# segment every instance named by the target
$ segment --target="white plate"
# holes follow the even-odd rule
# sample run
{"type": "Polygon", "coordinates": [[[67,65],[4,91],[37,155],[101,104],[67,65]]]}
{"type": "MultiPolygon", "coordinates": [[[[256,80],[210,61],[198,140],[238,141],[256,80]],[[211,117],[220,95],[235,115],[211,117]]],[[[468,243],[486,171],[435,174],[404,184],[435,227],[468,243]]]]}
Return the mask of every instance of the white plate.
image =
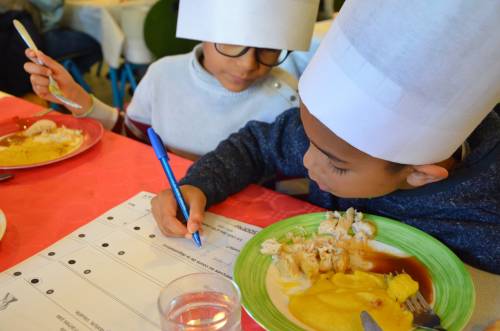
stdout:
{"type": "Polygon", "coordinates": [[[0,208],[0,240],[1,240],[5,232],[6,228],[6,218],[4,214],[0,208]]]}

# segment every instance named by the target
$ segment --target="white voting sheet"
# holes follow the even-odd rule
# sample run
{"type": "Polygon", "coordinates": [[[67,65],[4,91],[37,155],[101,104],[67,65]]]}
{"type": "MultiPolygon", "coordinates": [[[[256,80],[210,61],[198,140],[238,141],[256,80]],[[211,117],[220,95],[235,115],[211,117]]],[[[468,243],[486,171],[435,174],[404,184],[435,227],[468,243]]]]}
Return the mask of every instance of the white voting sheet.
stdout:
{"type": "Polygon", "coordinates": [[[157,299],[162,287],[175,278],[191,273],[209,271],[231,278],[233,265],[241,248],[261,228],[207,212],[202,236],[203,248],[197,248],[192,241],[182,238],[166,238],[158,229],[150,211],[150,201],[155,195],[146,192],[142,192],[114,208],[32,257],[0,274],[0,330],[72,330],[160,330],[159,314],[157,307],[157,299]]]}

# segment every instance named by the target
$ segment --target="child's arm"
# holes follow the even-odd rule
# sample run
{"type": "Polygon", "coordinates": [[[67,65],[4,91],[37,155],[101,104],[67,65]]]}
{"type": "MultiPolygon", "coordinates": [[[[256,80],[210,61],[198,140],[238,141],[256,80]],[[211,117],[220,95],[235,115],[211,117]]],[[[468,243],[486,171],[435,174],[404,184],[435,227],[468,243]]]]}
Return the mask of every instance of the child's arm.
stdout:
{"type": "Polygon", "coordinates": [[[65,96],[81,105],[82,109],[67,107],[75,116],[79,117],[83,116],[93,118],[101,122],[106,129],[112,129],[116,123],[118,116],[118,111],[112,107],[105,104],[89,94],[77,83],[73,79],[67,70],[59,63],[50,57],[39,51],[34,51],[28,48],[25,54],[32,61],[25,63],[24,67],[25,71],[30,75],[30,79],[34,92],[40,97],[50,102],[62,103],[53,96],[49,90],[49,75],[51,75],[57,82],[61,90],[65,96]],[[44,65],[37,64],[37,59],[40,59],[44,65]]]}
{"type": "Polygon", "coordinates": [[[220,202],[230,195],[242,190],[248,185],[270,177],[279,172],[286,176],[305,176],[307,172],[302,163],[303,156],[308,147],[308,141],[302,126],[298,109],[290,109],[281,115],[271,124],[254,121],[249,122],[246,126],[237,133],[233,134],[226,140],[220,143],[216,150],[204,156],[190,168],[187,175],[180,183],[184,185],[188,184],[200,188],[207,197],[207,206],[220,202]]]}
{"type": "Polygon", "coordinates": [[[65,96],[83,107],[80,109],[67,107],[73,114],[78,116],[87,112],[92,106],[92,98],[79,84],[75,82],[68,71],[59,63],[39,50],[35,51],[31,49],[26,49],[25,54],[31,61],[24,64],[24,69],[30,76],[30,80],[34,92],[40,97],[50,102],[57,103],[62,103],[53,96],[49,90],[49,76],[52,76],[54,80],[58,83],[60,89],[65,96]],[[39,60],[44,64],[39,64],[39,60]]]}
{"type": "Polygon", "coordinates": [[[243,189],[249,184],[274,175],[277,171],[286,176],[304,176],[306,171],[302,164],[302,158],[308,146],[308,142],[301,124],[298,109],[291,109],[280,116],[271,124],[253,121],[221,143],[216,150],[206,155],[199,160],[190,168],[186,177],[180,181],[182,193],[189,207],[190,215],[187,228],[176,218],[177,210],[177,204],[170,189],[162,191],[152,202],[152,209],[154,217],[163,234],[167,236],[183,236],[190,237],[191,233],[201,229],[205,207],[223,200],[230,195],[243,189]]]}

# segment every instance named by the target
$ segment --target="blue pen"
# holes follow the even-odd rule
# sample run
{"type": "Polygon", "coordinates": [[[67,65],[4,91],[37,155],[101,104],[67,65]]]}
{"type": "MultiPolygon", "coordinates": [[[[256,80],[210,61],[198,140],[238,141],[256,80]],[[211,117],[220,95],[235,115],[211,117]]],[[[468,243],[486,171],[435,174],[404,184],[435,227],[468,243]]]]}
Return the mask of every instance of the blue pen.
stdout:
{"type": "MultiPolygon", "coordinates": [[[[180,190],[176,179],[170,166],[168,162],[169,158],[161,139],[152,128],[148,128],[147,132],[151,143],[156,154],[161,163],[166,175],[177,202],[182,212],[182,213],[186,223],[189,218],[189,212],[180,190]]],[[[192,234],[193,240],[198,247],[202,246],[198,230],[192,234]]]]}

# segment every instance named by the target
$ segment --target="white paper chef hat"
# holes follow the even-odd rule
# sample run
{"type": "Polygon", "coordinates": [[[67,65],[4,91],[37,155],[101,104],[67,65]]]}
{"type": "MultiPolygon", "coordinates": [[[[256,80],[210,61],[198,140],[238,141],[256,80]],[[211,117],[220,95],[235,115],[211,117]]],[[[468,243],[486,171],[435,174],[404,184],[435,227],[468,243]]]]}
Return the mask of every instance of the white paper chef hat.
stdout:
{"type": "Polygon", "coordinates": [[[405,164],[428,164],[441,161],[451,156],[489,112],[500,99],[500,0],[471,1],[467,0],[415,1],[381,0],[348,0],[345,4],[299,82],[299,92],[303,102],[314,116],[338,136],[356,148],[374,157],[405,164]]]}
{"type": "Polygon", "coordinates": [[[177,37],[205,41],[266,48],[296,50],[308,50],[318,10],[319,0],[180,0],[177,27],[177,37]]]}

